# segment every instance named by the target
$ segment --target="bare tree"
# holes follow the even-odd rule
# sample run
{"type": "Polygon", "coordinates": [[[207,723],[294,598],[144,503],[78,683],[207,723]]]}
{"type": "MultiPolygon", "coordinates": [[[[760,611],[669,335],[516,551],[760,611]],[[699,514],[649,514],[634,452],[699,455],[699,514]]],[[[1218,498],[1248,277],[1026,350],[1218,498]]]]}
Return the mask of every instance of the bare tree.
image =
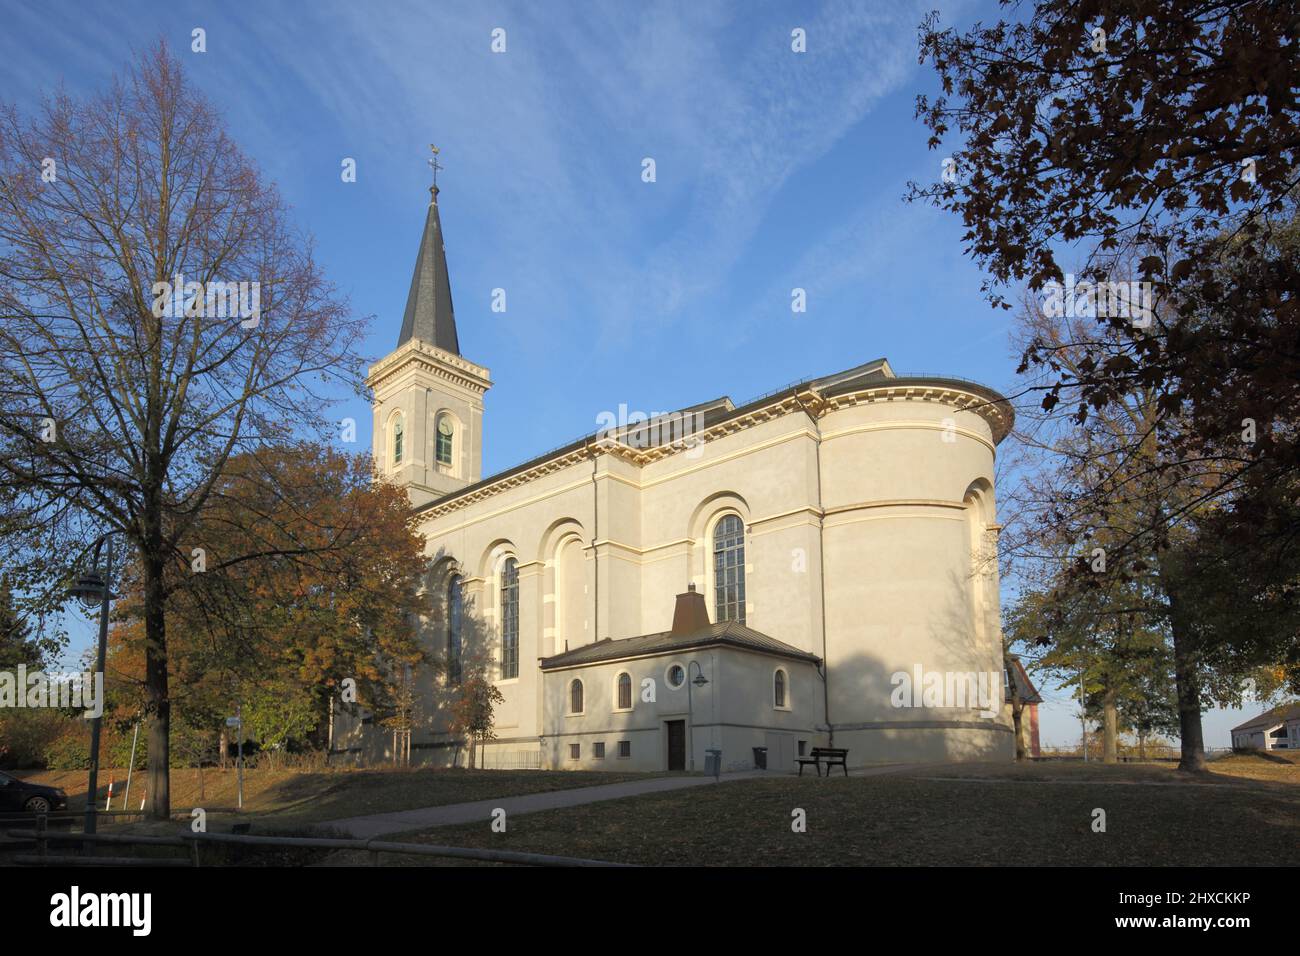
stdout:
{"type": "Polygon", "coordinates": [[[358,385],[362,365],[354,350],[365,328],[318,270],[309,243],[293,229],[283,202],[227,134],[218,112],[186,83],[179,65],[160,41],[105,93],[79,101],[59,91],[30,119],[9,105],[0,110],[0,478],[15,491],[1,497],[4,529],[23,529],[0,539],[0,548],[19,565],[37,551],[78,557],[88,535],[113,532],[126,540],[141,574],[145,630],[150,814],[169,816],[168,760],[170,701],[165,613],[171,572],[199,570],[186,538],[232,457],[271,442],[325,432],[326,384],[358,385]]]}

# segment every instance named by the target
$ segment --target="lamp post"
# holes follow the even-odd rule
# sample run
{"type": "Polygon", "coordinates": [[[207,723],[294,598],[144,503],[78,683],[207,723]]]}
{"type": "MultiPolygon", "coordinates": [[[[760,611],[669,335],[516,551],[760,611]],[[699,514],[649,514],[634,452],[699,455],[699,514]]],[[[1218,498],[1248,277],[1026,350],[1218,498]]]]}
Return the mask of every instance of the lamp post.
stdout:
{"type": "Polygon", "coordinates": [[[687,674],[689,679],[690,666],[694,665],[697,669],[698,673],[694,681],[688,681],[688,748],[690,752],[689,763],[689,769],[693,772],[695,768],[694,763],[693,732],[693,710],[691,684],[701,688],[709,683],[708,679],[704,677],[701,666],[698,661],[693,660],[688,663],[687,674]]]}
{"type": "MultiPolygon", "coordinates": [[[[99,631],[95,674],[102,689],[104,677],[113,566],[113,542],[111,533],[101,536],[95,543],[92,569],[77,580],[69,593],[89,610],[98,602],[100,610],[99,631]],[[104,570],[101,577],[99,566],[101,550],[105,553],[104,570]]],[[[99,715],[92,718],[90,762],[84,832],[90,835],[96,833],[97,792],[103,701],[100,700],[99,715]]]]}

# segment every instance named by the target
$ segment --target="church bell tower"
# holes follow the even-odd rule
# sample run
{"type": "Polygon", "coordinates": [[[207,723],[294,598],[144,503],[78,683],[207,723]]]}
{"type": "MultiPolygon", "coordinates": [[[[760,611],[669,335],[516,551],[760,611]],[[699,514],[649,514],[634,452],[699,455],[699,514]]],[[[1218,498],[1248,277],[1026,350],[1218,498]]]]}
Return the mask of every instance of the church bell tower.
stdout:
{"type": "Polygon", "coordinates": [[[434,179],[396,350],[371,367],[366,381],[373,394],[373,455],[378,472],[406,489],[413,505],[419,506],[477,482],[481,478],[483,395],[491,385],[489,370],[461,357],[455,321],[438,204],[437,165],[435,148],[434,179]]]}

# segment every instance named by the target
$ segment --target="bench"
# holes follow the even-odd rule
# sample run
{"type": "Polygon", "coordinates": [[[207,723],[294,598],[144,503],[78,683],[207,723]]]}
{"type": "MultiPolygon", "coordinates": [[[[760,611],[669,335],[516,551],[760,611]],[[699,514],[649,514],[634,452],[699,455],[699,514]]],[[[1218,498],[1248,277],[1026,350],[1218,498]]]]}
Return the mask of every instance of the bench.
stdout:
{"type": "Polygon", "coordinates": [[[838,765],[844,770],[844,774],[847,778],[847,759],[848,749],[834,748],[818,748],[811,749],[809,756],[796,758],[799,768],[799,775],[802,776],[803,769],[806,764],[811,764],[816,768],[819,778],[821,775],[821,765],[825,762],[828,776],[832,767],[838,765]]]}

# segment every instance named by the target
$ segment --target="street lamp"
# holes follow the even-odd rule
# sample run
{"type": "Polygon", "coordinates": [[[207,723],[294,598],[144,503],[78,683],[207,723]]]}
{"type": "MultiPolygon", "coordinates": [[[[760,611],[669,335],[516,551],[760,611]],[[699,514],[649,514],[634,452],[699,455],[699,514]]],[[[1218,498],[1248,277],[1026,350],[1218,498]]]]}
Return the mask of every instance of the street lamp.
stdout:
{"type": "Polygon", "coordinates": [[[696,687],[701,688],[709,683],[708,679],[704,677],[701,666],[698,661],[693,660],[688,663],[687,674],[689,679],[690,666],[694,665],[697,669],[698,673],[694,680],[688,682],[688,747],[690,751],[689,767],[690,771],[694,772],[693,723],[693,709],[691,687],[692,682],[696,687]]]}
{"type": "MultiPolygon", "coordinates": [[[[113,542],[111,533],[101,536],[95,543],[91,570],[82,574],[68,593],[90,611],[98,603],[100,611],[96,672],[101,689],[103,685],[111,592],[110,586],[113,570],[113,542]],[[101,552],[104,551],[104,568],[101,575],[99,567],[101,552]]],[[[83,830],[88,834],[96,833],[97,785],[103,707],[100,701],[100,714],[92,718],[90,761],[86,812],[83,830]]]]}

